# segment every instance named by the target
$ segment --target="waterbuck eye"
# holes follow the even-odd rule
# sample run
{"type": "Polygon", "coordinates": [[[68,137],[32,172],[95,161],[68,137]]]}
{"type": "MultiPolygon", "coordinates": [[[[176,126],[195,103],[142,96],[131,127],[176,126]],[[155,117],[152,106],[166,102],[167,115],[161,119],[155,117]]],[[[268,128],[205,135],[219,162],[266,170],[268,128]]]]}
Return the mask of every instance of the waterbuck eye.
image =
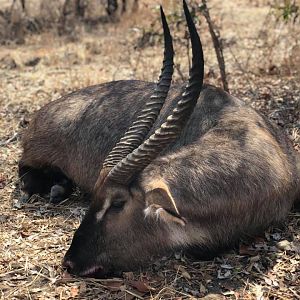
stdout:
{"type": "Polygon", "coordinates": [[[118,211],[120,211],[124,208],[125,202],[126,201],[120,200],[114,200],[111,204],[110,208],[114,211],[120,212],[118,211]]]}

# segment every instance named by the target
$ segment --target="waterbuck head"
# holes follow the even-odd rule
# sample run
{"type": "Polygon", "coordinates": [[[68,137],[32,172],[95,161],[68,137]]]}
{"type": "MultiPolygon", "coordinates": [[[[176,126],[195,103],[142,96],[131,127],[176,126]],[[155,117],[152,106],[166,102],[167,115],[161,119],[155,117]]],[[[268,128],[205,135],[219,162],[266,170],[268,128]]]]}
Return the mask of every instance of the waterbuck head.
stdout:
{"type": "Polygon", "coordinates": [[[162,8],[161,15],[164,32],[165,49],[163,66],[157,86],[149,100],[137,119],[108,155],[104,162],[93,192],[91,205],[84,219],[75,234],[71,245],[64,259],[64,264],[70,272],[82,276],[104,276],[111,273],[133,269],[149,261],[153,257],[163,254],[174,247],[173,243],[168,240],[169,232],[176,227],[186,225],[186,220],[180,215],[175,202],[166,184],[158,178],[151,178],[151,185],[146,188],[139,186],[139,177],[144,168],[152,162],[164,148],[176,139],[190,117],[199,96],[202,87],[204,66],[202,48],[199,37],[185,2],[183,5],[191,40],[193,57],[189,80],[181,99],[161,127],[154,132],[150,137],[146,138],[158,116],[166,98],[170,87],[173,71],[173,51],[172,40],[162,8]]]}

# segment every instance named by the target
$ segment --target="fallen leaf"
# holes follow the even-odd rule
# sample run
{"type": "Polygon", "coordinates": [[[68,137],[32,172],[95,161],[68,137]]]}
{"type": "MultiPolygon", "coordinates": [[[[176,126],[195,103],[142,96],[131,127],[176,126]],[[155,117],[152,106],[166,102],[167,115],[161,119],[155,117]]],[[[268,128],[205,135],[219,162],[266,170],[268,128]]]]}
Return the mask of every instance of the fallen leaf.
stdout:
{"type": "Polygon", "coordinates": [[[274,240],[279,241],[281,238],[281,234],[279,233],[275,233],[271,234],[271,236],[274,240]]]}
{"type": "Polygon", "coordinates": [[[276,246],[277,246],[277,248],[283,251],[291,251],[293,247],[292,248],[292,243],[287,240],[283,240],[279,242],[278,242],[276,246]]]}
{"type": "Polygon", "coordinates": [[[273,283],[272,280],[266,277],[264,277],[264,281],[269,285],[272,286],[273,283]]]}
{"type": "Polygon", "coordinates": [[[181,275],[185,278],[189,280],[191,279],[191,276],[182,265],[174,265],[175,270],[176,270],[181,273],[181,275]]]}
{"type": "Polygon", "coordinates": [[[221,293],[226,296],[235,295],[235,292],[233,291],[226,291],[221,293]]]}
{"type": "Polygon", "coordinates": [[[255,244],[258,244],[265,243],[266,239],[265,241],[265,238],[257,236],[256,238],[255,236],[255,244]]]}
{"type": "Polygon", "coordinates": [[[2,173],[0,173],[0,189],[4,188],[6,184],[6,176],[2,173]]]}
{"type": "Polygon", "coordinates": [[[30,234],[26,232],[22,232],[24,231],[20,232],[20,234],[22,238],[26,238],[30,236],[30,234]]]}
{"type": "Polygon", "coordinates": [[[6,215],[0,215],[0,223],[6,223],[9,219],[10,217],[6,215]]]}
{"type": "Polygon", "coordinates": [[[224,296],[220,294],[209,294],[204,297],[200,299],[202,300],[219,300],[226,299],[225,296],[224,296]]]}
{"type": "Polygon", "coordinates": [[[200,289],[199,289],[201,294],[203,294],[207,293],[208,290],[207,289],[201,282],[200,285],[200,289]]]}
{"type": "Polygon", "coordinates": [[[62,275],[62,279],[67,279],[65,280],[73,278],[71,274],[66,271],[64,271],[64,273],[62,275]]]}
{"type": "Polygon", "coordinates": [[[85,282],[81,282],[79,286],[80,292],[80,293],[84,293],[86,290],[86,283],[85,282]]]}
{"type": "Polygon", "coordinates": [[[261,258],[260,255],[257,255],[252,257],[248,260],[251,262],[258,262],[260,259],[261,258]]]}
{"type": "Polygon", "coordinates": [[[76,297],[79,295],[79,287],[77,286],[72,286],[70,289],[70,293],[71,297],[75,298],[76,297]]]}
{"type": "Polygon", "coordinates": [[[106,288],[112,291],[118,291],[122,290],[122,286],[124,285],[122,281],[118,280],[109,280],[104,282],[106,283],[104,284],[106,288]]]}
{"type": "Polygon", "coordinates": [[[234,268],[230,265],[228,264],[223,264],[222,263],[221,268],[230,270],[234,268]]]}
{"type": "Polygon", "coordinates": [[[256,251],[252,248],[251,247],[251,246],[241,244],[239,248],[239,254],[242,255],[246,255],[253,256],[257,255],[257,251],[256,251]]]}
{"type": "Polygon", "coordinates": [[[218,276],[217,274],[218,279],[225,279],[231,277],[231,272],[232,271],[228,270],[224,273],[223,274],[221,270],[218,270],[218,276]]]}
{"type": "Polygon", "coordinates": [[[134,280],[134,276],[133,272],[123,272],[123,277],[127,280],[134,280]]]}
{"type": "Polygon", "coordinates": [[[141,281],[136,281],[133,280],[129,281],[129,284],[134,288],[140,292],[145,293],[149,292],[150,290],[154,290],[154,288],[150,287],[148,283],[141,281]]]}
{"type": "Polygon", "coordinates": [[[40,288],[34,288],[30,290],[30,293],[37,293],[42,291],[42,289],[40,288]]]}

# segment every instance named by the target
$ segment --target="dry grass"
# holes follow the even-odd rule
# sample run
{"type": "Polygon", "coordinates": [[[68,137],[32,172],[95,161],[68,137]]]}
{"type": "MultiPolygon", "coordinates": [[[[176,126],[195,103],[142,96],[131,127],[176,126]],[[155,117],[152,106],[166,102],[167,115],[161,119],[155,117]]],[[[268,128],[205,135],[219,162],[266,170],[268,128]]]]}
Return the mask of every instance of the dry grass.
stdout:
{"type": "MultiPolygon", "coordinates": [[[[51,32],[26,37],[26,44],[22,46],[13,45],[0,49],[0,197],[0,294],[2,299],[165,299],[181,299],[206,297],[204,299],[300,299],[300,215],[298,211],[290,214],[285,224],[278,228],[273,228],[249,244],[241,244],[239,249],[212,261],[202,262],[191,260],[179,253],[163,259],[146,269],[133,273],[124,273],[122,278],[104,280],[72,278],[63,273],[60,262],[83,215],[87,204],[81,202],[77,195],[56,207],[38,197],[33,197],[30,203],[23,205],[18,204],[18,193],[17,164],[21,151],[19,142],[22,128],[26,127],[32,113],[46,103],[69,91],[89,85],[111,80],[133,78],[151,80],[156,79],[161,61],[161,45],[156,45],[142,49],[135,49],[136,42],[143,32],[132,26],[137,23],[146,28],[153,17],[152,5],[143,5],[138,15],[129,17],[117,26],[105,25],[81,36],[77,42],[68,42],[65,37],[59,38],[51,32]],[[25,66],[35,57],[41,59],[35,67],[25,66]],[[18,68],[12,69],[7,55],[15,60],[18,68]]],[[[268,10],[263,1],[257,1],[257,5],[245,0],[223,2],[214,0],[212,4],[212,14],[218,24],[222,24],[222,33],[229,45],[225,52],[229,75],[229,81],[232,92],[266,114],[286,130],[300,151],[300,83],[298,70],[284,62],[292,60],[289,55],[296,44],[293,36],[287,36],[279,44],[270,37],[275,33],[271,29],[266,39],[258,34],[268,18],[268,10]],[[256,46],[266,43],[270,40],[276,46],[276,50],[256,46]],[[276,68],[273,74],[269,69],[275,64],[276,68]]],[[[217,66],[207,29],[203,24],[201,31],[207,59],[207,81],[220,85],[217,66]]],[[[182,70],[188,69],[185,49],[177,45],[177,62],[182,70]]],[[[282,26],[277,35],[284,34],[289,28],[282,26]]],[[[177,71],[175,80],[181,80],[177,71]]],[[[299,59],[300,53],[292,58],[299,59]]]]}

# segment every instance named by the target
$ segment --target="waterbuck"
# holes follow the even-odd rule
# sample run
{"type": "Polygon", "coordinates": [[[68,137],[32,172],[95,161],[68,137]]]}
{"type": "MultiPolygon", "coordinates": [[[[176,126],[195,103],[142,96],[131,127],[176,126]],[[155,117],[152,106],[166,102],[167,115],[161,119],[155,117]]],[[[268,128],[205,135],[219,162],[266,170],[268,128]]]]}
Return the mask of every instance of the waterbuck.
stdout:
{"type": "Polygon", "coordinates": [[[173,51],[172,40],[162,8],[161,14],[164,33],[165,47],[163,68],[157,85],[149,82],[128,80],[111,82],[85,88],[48,104],[37,112],[23,138],[23,155],[20,162],[20,176],[23,182],[23,190],[29,196],[34,193],[51,193],[51,201],[56,202],[68,196],[73,185],[77,185],[87,192],[92,202],[79,228],[75,233],[71,246],[65,256],[64,265],[72,273],[81,276],[104,276],[116,272],[134,269],[150,261],[152,257],[163,255],[177,249],[192,250],[200,256],[212,255],[234,244],[242,236],[255,234],[275,223],[284,219],[300,193],[300,175],[299,158],[285,134],[265,117],[246,105],[242,101],[215,87],[203,84],[204,61],[200,40],[185,2],[184,10],[190,35],[193,56],[189,80],[186,86],[174,85],[170,88],[173,69],[173,51]]]}

